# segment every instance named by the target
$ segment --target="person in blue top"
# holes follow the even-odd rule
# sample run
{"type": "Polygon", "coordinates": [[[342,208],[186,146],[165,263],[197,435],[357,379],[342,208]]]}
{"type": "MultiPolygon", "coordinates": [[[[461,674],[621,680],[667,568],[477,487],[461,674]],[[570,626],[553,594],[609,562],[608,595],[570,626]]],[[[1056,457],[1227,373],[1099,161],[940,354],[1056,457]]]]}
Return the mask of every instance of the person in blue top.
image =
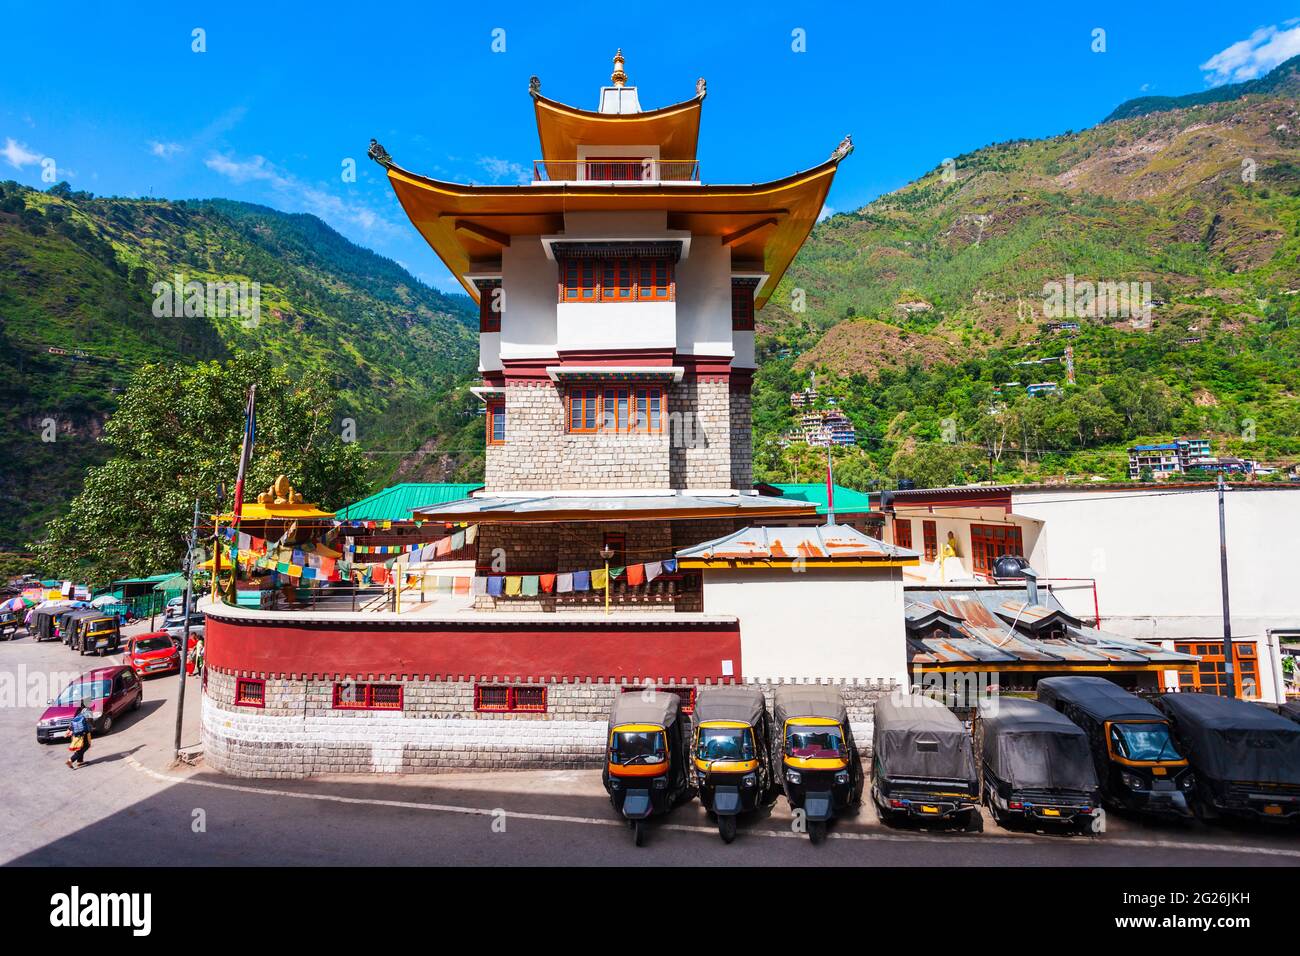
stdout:
{"type": "Polygon", "coordinates": [[[93,714],[88,700],[83,699],[80,707],[72,720],[70,728],[73,738],[74,745],[79,742],[79,746],[71,746],[72,756],[66,761],[66,765],[72,770],[84,765],[85,756],[91,745],[91,733],[93,725],[93,714]]]}

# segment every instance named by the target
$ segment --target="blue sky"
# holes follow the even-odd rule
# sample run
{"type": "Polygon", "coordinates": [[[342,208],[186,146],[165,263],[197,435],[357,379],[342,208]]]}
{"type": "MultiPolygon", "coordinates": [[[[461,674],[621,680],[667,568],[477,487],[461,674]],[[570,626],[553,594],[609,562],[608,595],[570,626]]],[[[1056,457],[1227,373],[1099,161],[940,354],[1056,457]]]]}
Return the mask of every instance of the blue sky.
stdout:
{"type": "Polygon", "coordinates": [[[540,75],[546,96],[590,109],[621,45],[644,108],[689,99],[698,75],[708,80],[699,159],[706,182],[749,182],[775,178],[822,161],[846,132],[853,134],[858,152],[842,166],[827,204],[836,211],[855,209],[956,155],[1002,139],[1046,136],[1095,124],[1121,101],[1144,93],[1174,95],[1253,77],[1300,50],[1300,9],[1272,2],[1147,4],[879,4],[842,7],[813,4],[631,4],[566,15],[564,5],[493,3],[462,9],[441,4],[192,4],[182,12],[164,4],[72,2],[57,6],[3,2],[6,58],[0,70],[0,176],[42,188],[41,159],[54,159],[60,177],[95,194],[179,198],[222,196],[317,214],[347,236],[401,262],[419,277],[445,291],[458,287],[406,220],[378,168],[364,157],[368,139],[375,135],[404,168],[444,179],[517,183],[539,156],[527,87],[529,75],[540,75]],[[340,175],[346,158],[356,160],[357,181],[345,183],[340,175]],[[195,28],[205,31],[206,52],[193,52],[195,28]],[[1105,52],[1093,52],[1096,29],[1105,30],[1105,52]],[[804,30],[805,51],[792,50],[794,30],[804,30]],[[504,30],[504,52],[492,51],[496,29],[504,30]]]}

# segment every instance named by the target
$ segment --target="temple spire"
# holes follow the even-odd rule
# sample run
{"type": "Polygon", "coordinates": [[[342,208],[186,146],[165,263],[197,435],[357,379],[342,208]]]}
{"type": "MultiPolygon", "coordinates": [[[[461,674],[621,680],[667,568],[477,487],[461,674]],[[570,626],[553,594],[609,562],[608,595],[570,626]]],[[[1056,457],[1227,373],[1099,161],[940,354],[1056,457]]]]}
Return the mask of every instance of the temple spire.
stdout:
{"type": "Polygon", "coordinates": [[[626,84],[627,79],[627,75],[624,69],[624,59],[620,47],[616,52],[615,56],[613,60],[614,69],[611,76],[611,83],[614,87],[621,88],[626,84]]]}

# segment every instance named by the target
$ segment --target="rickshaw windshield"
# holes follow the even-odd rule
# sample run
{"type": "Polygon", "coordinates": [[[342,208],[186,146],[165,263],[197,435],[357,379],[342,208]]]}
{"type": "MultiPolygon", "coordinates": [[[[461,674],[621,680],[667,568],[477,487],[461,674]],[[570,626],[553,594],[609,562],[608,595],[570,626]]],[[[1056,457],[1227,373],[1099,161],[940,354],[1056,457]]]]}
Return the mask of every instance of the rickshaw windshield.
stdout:
{"type": "Polygon", "coordinates": [[[790,756],[802,758],[817,758],[821,759],[841,757],[843,752],[843,741],[841,729],[837,726],[810,726],[788,725],[787,730],[786,750],[790,756]]]}
{"type": "Polygon", "coordinates": [[[614,733],[611,745],[611,763],[623,765],[635,764],[648,765],[663,763],[667,758],[663,731],[628,731],[614,733]]]}
{"type": "Polygon", "coordinates": [[[1144,761],[1174,761],[1182,759],[1173,742],[1167,725],[1159,722],[1145,722],[1141,723],[1116,723],[1111,725],[1111,736],[1114,752],[1125,759],[1144,761]]]}
{"type": "Polygon", "coordinates": [[[702,727],[699,732],[697,755],[698,759],[707,761],[720,760],[755,760],[752,734],[750,728],[716,728],[702,727]]]}

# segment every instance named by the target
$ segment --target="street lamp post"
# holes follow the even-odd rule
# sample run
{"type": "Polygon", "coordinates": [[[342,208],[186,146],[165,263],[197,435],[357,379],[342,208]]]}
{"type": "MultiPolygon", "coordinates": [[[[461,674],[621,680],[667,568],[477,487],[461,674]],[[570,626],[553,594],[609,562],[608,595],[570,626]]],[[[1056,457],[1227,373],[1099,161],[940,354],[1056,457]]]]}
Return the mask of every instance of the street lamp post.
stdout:
{"type": "Polygon", "coordinates": [[[183,602],[184,620],[182,635],[182,644],[179,654],[180,665],[174,745],[174,761],[179,761],[180,757],[185,688],[186,684],[187,662],[193,580],[199,518],[199,502],[196,497],[192,527],[185,560],[186,583],[183,602]]]}
{"type": "Polygon", "coordinates": [[[1223,621],[1223,652],[1225,664],[1226,695],[1232,697],[1236,697],[1233,644],[1230,613],[1225,508],[1225,484],[1223,473],[1219,472],[1217,486],[1219,531],[1221,586],[1221,597],[1223,621]]]}

